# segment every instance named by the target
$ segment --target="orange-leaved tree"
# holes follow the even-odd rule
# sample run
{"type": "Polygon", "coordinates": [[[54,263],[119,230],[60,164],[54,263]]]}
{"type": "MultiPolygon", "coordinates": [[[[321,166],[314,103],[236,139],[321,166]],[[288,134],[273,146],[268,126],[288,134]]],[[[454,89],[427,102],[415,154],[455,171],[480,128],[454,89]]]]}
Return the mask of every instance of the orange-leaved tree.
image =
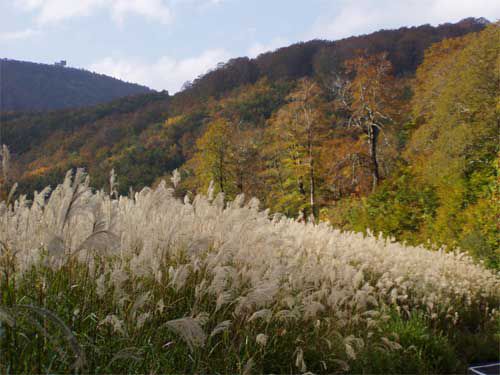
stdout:
{"type": "Polygon", "coordinates": [[[376,188],[380,179],[380,170],[378,156],[379,135],[385,130],[387,125],[396,123],[400,114],[401,106],[401,93],[398,82],[392,74],[392,66],[385,53],[369,56],[363,54],[345,63],[347,72],[354,76],[352,80],[345,82],[341,91],[343,101],[350,113],[349,120],[349,126],[357,127],[366,135],[369,156],[370,170],[372,177],[372,190],[376,188]]]}

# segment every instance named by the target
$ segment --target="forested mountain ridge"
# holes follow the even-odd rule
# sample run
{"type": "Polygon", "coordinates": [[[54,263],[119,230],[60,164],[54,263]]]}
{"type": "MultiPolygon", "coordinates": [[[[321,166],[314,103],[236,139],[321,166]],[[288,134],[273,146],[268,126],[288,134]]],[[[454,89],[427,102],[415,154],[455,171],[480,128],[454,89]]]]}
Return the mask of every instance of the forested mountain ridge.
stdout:
{"type": "Polygon", "coordinates": [[[54,110],[66,108],[81,108],[107,102],[122,97],[147,93],[152,91],[147,87],[122,81],[108,76],[70,67],[43,64],[6,59],[0,59],[0,111],[39,111],[54,110]]]}
{"type": "MultiPolygon", "coordinates": [[[[387,52],[395,71],[411,76],[423,57],[424,49],[433,43],[444,38],[458,36],[484,29],[484,21],[474,19],[467,19],[454,24],[446,24],[435,27],[426,25],[418,27],[384,30],[369,35],[349,38],[336,42],[315,40],[305,43],[300,43],[263,54],[255,59],[241,58],[232,60],[220,67],[196,79],[182,91],[171,97],[167,104],[158,103],[157,98],[168,98],[168,94],[152,94],[141,97],[119,100],[92,108],[45,113],[14,113],[0,112],[3,128],[3,141],[7,143],[14,154],[23,155],[22,159],[31,162],[36,160],[37,156],[30,156],[30,150],[46,144],[58,144],[51,139],[52,135],[63,134],[78,137],[78,132],[83,128],[94,127],[97,120],[107,118],[107,128],[99,128],[98,132],[110,132],[110,128],[127,128],[126,124],[114,120],[113,115],[120,114],[129,118],[137,117],[134,111],[147,112],[148,104],[162,106],[166,118],[172,118],[187,113],[194,113],[197,128],[202,125],[204,118],[208,115],[206,108],[209,103],[222,98],[234,96],[254,84],[260,79],[268,80],[269,86],[276,87],[276,92],[260,98],[253,104],[261,112],[261,116],[265,119],[283,102],[294,81],[302,77],[314,77],[324,80],[346,60],[352,57],[361,49],[367,49],[367,53],[387,52]]],[[[146,127],[154,124],[156,119],[142,126],[146,127]]],[[[78,148],[69,148],[68,152],[78,152],[78,148]]],[[[138,187],[143,181],[136,181],[134,185],[138,187]]],[[[26,172],[30,173],[34,168],[27,168],[26,172]]],[[[84,165],[95,164],[86,161],[84,165]]],[[[66,68],[53,67],[58,70],[66,68]]],[[[137,134],[145,129],[140,128],[137,134]]],[[[162,173],[169,171],[163,168],[162,173]]]]}
{"type": "Polygon", "coordinates": [[[403,27],[396,30],[381,30],[367,35],[355,36],[336,41],[318,40],[312,40],[308,42],[302,42],[261,54],[256,59],[242,58],[232,59],[221,67],[199,77],[192,82],[187,84],[184,91],[177,95],[184,97],[193,97],[208,96],[221,97],[224,93],[241,85],[254,83],[261,78],[266,78],[273,81],[296,79],[306,76],[315,76],[328,75],[333,70],[337,69],[342,62],[355,56],[358,51],[363,50],[370,54],[382,52],[387,52],[389,61],[393,64],[396,75],[412,75],[423,59],[425,49],[434,43],[446,38],[457,37],[483,29],[489,22],[483,18],[468,18],[456,23],[447,23],[434,27],[430,25],[424,25],[416,27],[403,27]]]}
{"type": "Polygon", "coordinates": [[[495,136],[497,78],[494,73],[498,58],[498,24],[486,26],[483,21],[470,19],[437,27],[425,26],[380,32],[335,42],[315,41],[293,45],[252,59],[235,59],[197,79],[176,95],[152,94],[76,111],[69,110],[41,115],[12,113],[3,115],[3,140],[12,150],[12,181],[19,181],[21,191],[31,191],[59,181],[67,169],[83,165],[89,170],[95,187],[106,186],[109,172],[115,168],[121,193],[153,184],[176,167],[183,176],[182,192],[205,191],[211,180],[229,199],[240,193],[258,197],[266,208],[289,215],[325,219],[344,229],[363,231],[369,229],[412,243],[432,243],[465,248],[494,267],[498,266],[495,211],[498,148],[495,136]]]}

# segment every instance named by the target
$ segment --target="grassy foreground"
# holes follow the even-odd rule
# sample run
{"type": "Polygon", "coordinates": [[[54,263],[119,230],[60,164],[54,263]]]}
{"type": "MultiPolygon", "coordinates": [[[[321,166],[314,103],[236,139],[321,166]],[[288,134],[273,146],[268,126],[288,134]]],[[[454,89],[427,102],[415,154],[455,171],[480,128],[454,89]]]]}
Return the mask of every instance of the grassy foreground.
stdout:
{"type": "Polygon", "coordinates": [[[112,198],[108,193],[90,191],[85,174],[80,170],[49,194],[48,190],[36,195],[33,202],[20,201],[0,209],[1,254],[0,259],[0,373],[53,373],[74,372],[97,373],[287,373],[428,373],[463,372],[469,362],[497,360],[500,322],[497,308],[500,295],[499,277],[464,255],[404,246],[372,237],[336,231],[326,225],[305,224],[259,211],[255,199],[245,203],[243,197],[225,205],[222,196],[197,196],[192,203],[175,198],[175,190],[163,184],[154,190],[147,189],[131,197],[112,198]]]}

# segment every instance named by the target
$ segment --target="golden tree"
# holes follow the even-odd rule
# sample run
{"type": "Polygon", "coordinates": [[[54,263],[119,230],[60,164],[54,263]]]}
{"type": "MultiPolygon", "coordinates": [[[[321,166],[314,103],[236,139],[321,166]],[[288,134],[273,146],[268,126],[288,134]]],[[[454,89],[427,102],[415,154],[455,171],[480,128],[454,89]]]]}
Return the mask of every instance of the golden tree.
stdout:
{"type": "Polygon", "coordinates": [[[321,143],[328,131],[327,125],[323,118],[321,90],[315,82],[304,78],[299,83],[297,87],[288,97],[289,102],[278,111],[271,121],[271,125],[267,132],[269,143],[268,151],[271,169],[276,169],[275,174],[278,178],[277,185],[282,191],[280,198],[283,202],[283,206],[292,206],[299,211],[307,208],[312,218],[317,218],[317,192],[318,168],[317,163],[321,149],[321,143]]]}

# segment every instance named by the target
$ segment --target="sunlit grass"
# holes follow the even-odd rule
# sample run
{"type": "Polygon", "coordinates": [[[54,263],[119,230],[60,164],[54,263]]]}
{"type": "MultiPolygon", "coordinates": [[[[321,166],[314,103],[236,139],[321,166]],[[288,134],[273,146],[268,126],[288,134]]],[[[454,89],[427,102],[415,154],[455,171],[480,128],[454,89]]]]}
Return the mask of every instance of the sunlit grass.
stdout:
{"type": "Polygon", "coordinates": [[[147,189],[130,198],[111,199],[107,193],[90,191],[84,172],[78,172],[51,193],[37,194],[32,203],[20,198],[13,206],[1,208],[0,225],[1,241],[0,372],[5,373],[33,372],[38,373],[82,372],[103,373],[294,373],[310,371],[317,373],[352,372],[458,372],[471,360],[495,360],[498,337],[500,284],[498,276],[476,264],[464,254],[427,251],[352,233],[339,233],[328,226],[299,223],[287,218],[268,218],[267,212],[257,210],[258,202],[240,197],[234,202],[224,203],[223,197],[199,196],[192,203],[174,198],[174,191],[163,184],[154,190],[147,189]]]}

